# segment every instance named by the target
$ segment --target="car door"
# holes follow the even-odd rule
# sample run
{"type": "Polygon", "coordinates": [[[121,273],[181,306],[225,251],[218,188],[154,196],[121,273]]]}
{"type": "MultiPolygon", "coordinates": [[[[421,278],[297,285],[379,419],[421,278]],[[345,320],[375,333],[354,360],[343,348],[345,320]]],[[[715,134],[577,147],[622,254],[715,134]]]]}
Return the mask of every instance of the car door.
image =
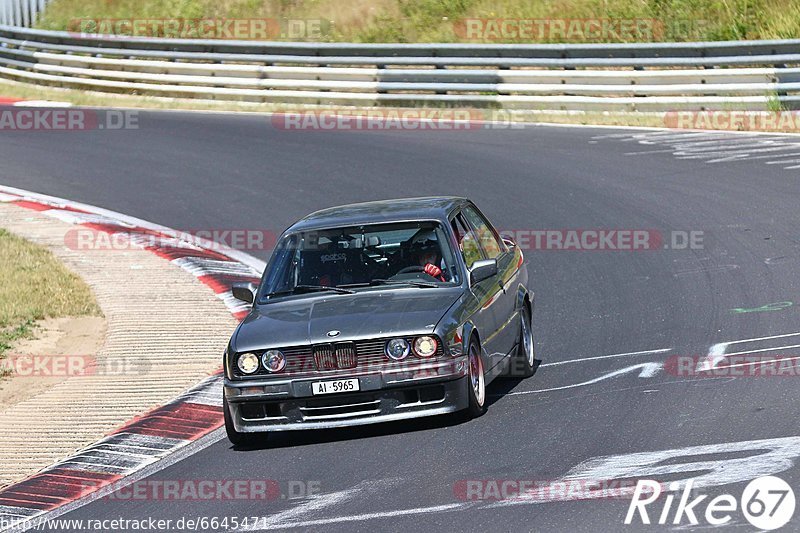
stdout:
{"type": "MultiPolygon", "coordinates": [[[[471,291],[476,301],[474,310],[470,319],[480,332],[484,363],[484,367],[487,372],[501,362],[504,355],[502,341],[498,335],[501,326],[502,312],[498,312],[498,307],[503,304],[500,300],[501,290],[498,276],[493,276],[471,286],[471,291]]],[[[453,228],[460,240],[459,243],[466,266],[470,270],[475,261],[488,258],[485,251],[480,242],[479,234],[467,220],[463,213],[458,213],[453,220],[453,228]]]]}
{"type": "Polygon", "coordinates": [[[499,291],[496,295],[496,301],[492,303],[493,310],[497,324],[496,341],[493,348],[497,353],[499,361],[512,350],[518,341],[519,331],[519,322],[517,318],[516,291],[515,287],[518,281],[519,265],[513,252],[509,250],[495,229],[477,208],[473,205],[469,205],[462,210],[464,217],[479,237],[479,243],[485,256],[490,259],[496,259],[498,264],[498,274],[494,281],[499,291]]]}

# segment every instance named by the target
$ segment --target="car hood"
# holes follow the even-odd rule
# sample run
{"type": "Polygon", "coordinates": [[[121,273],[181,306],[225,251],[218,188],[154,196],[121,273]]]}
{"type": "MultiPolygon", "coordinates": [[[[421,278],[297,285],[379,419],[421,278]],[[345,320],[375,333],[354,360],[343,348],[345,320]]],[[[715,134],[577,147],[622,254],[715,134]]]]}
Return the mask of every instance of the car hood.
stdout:
{"type": "Polygon", "coordinates": [[[261,305],[242,322],[234,337],[233,348],[238,352],[275,347],[285,347],[362,338],[374,338],[431,332],[448,309],[456,302],[463,292],[461,287],[454,288],[373,290],[361,291],[351,295],[341,294],[309,295],[261,305]],[[330,331],[339,331],[340,335],[333,337],[327,336],[330,331]]]}

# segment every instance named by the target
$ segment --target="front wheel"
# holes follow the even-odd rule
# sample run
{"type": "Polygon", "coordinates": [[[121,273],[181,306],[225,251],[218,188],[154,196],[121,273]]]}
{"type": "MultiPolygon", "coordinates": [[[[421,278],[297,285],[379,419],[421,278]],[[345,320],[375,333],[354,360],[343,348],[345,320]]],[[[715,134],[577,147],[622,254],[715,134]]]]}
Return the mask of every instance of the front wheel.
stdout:
{"type": "Polygon", "coordinates": [[[245,447],[253,445],[256,441],[255,434],[239,432],[235,428],[227,399],[223,397],[223,406],[225,427],[228,439],[236,447],[245,447]]]}
{"type": "Polygon", "coordinates": [[[486,404],[485,406],[486,395],[484,369],[480,353],[480,348],[473,340],[470,344],[468,354],[468,376],[467,383],[469,404],[466,410],[469,418],[475,418],[483,415],[486,411],[486,404]]]}
{"type": "Polygon", "coordinates": [[[512,365],[510,375],[513,377],[520,377],[524,378],[532,376],[536,370],[535,359],[534,342],[532,333],[530,312],[525,306],[520,314],[521,319],[520,332],[520,336],[516,353],[512,360],[512,365]]]}

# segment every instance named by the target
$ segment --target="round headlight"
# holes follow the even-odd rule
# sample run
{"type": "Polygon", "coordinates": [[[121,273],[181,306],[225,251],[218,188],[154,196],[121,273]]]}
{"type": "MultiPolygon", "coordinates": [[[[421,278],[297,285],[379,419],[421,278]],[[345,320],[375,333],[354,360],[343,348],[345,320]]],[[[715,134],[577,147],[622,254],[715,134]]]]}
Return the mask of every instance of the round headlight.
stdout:
{"type": "Polygon", "coordinates": [[[239,356],[237,362],[238,368],[245,374],[253,374],[258,370],[259,362],[258,358],[255,354],[251,353],[244,353],[239,356]]]}
{"type": "Polygon", "coordinates": [[[408,356],[410,351],[409,343],[405,339],[399,338],[397,339],[393,339],[387,342],[386,349],[386,354],[392,359],[397,360],[401,360],[408,356]]]}
{"type": "Polygon", "coordinates": [[[284,355],[278,350],[267,350],[262,357],[263,366],[270,372],[275,373],[280,372],[286,367],[286,360],[284,355]]]}
{"type": "Polygon", "coordinates": [[[432,357],[436,352],[438,344],[435,338],[430,336],[423,336],[415,338],[413,345],[415,354],[421,357],[432,357]]]}

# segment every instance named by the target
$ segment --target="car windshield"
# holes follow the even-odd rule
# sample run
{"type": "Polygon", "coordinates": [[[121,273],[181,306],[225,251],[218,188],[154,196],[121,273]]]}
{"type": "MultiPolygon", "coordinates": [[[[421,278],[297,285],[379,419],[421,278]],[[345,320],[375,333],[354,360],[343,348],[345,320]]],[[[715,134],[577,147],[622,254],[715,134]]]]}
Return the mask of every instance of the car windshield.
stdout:
{"type": "Polygon", "coordinates": [[[348,292],[362,287],[412,285],[422,287],[434,287],[445,284],[460,283],[458,271],[447,235],[437,221],[421,221],[346,227],[288,234],[277,244],[262,284],[261,299],[281,295],[322,291],[348,292]]]}

